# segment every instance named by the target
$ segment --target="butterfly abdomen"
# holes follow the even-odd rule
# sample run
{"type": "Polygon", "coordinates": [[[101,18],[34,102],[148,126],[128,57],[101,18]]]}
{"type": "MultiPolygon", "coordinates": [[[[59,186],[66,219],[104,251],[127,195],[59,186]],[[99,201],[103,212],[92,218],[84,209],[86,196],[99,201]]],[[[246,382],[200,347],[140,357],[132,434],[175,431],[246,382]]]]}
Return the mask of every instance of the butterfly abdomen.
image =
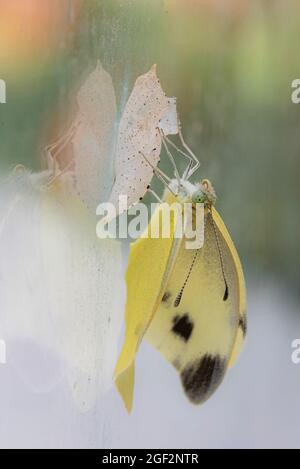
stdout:
{"type": "Polygon", "coordinates": [[[207,354],[200,358],[190,363],[182,370],[180,375],[182,384],[185,392],[190,401],[195,404],[200,404],[206,401],[214,392],[221,383],[225,374],[227,366],[227,360],[218,355],[214,356],[207,354]]]}

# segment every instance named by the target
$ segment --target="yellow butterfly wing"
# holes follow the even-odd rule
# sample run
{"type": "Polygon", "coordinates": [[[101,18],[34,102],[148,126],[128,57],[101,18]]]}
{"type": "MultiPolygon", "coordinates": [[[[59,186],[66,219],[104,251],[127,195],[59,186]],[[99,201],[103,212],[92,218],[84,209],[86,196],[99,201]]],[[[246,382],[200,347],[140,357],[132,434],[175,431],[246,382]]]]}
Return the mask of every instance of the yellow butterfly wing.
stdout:
{"type": "Polygon", "coordinates": [[[179,213],[175,210],[171,212],[170,228],[171,236],[167,238],[162,237],[161,229],[156,228],[162,226],[163,217],[168,216],[168,204],[161,204],[154,214],[143,236],[131,246],[126,280],[127,286],[127,299],[125,317],[126,327],[124,344],[115,370],[115,380],[117,389],[121,395],[127,409],[130,413],[132,405],[134,384],[134,361],[140,343],[161,301],[172,267],[176,258],[176,252],[181,240],[174,240],[174,233],[179,213]],[[157,238],[150,237],[151,232],[159,234],[157,238]]]}
{"type": "Polygon", "coordinates": [[[213,215],[214,221],[218,228],[232,256],[235,266],[237,274],[238,281],[239,301],[239,325],[235,342],[231,357],[229,363],[229,367],[233,366],[238,356],[242,349],[244,341],[247,331],[247,311],[246,290],[244,276],[242,266],[236,249],[233,242],[221,217],[215,209],[213,209],[213,215]]]}
{"type": "Polygon", "coordinates": [[[191,401],[196,404],[206,401],[216,389],[222,381],[229,365],[233,360],[241,347],[242,338],[244,334],[246,299],[243,275],[237,253],[223,222],[214,208],[212,212],[214,223],[208,212],[206,213],[204,246],[197,251],[186,249],[185,242],[181,243],[173,270],[165,288],[161,303],[145,336],[145,337],[178,371],[186,394],[191,401]],[[225,284],[222,272],[218,243],[221,251],[225,274],[228,287],[228,295],[225,295],[225,284]]]}

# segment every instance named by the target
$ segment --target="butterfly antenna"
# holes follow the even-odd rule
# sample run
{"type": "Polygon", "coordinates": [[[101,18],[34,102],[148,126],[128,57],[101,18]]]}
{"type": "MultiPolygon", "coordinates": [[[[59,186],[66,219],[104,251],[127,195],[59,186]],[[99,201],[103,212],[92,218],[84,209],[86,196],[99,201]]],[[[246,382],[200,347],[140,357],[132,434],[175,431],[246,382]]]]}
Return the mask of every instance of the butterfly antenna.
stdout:
{"type": "Polygon", "coordinates": [[[170,188],[170,184],[171,180],[161,169],[156,166],[154,166],[144,154],[140,151],[138,153],[140,157],[144,159],[151,168],[152,168],[154,173],[157,177],[172,194],[176,197],[176,195],[172,189],[170,188]]]}
{"type": "Polygon", "coordinates": [[[48,166],[54,166],[50,169],[52,169],[54,173],[55,178],[58,165],[57,157],[65,148],[72,140],[78,127],[80,123],[79,117],[78,119],[77,117],[70,127],[59,139],[52,143],[48,145],[44,148],[44,153],[46,156],[46,161],[48,166]]]}
{"type": "Polygon", "coordinates": [[[174,307],[178,307],[180,305],[181,301],[184,291],[185,288],[192,272],[194,266],[199,252],[199,248],[195,253],[192,260],[191,265],[189,269],[188,273],[184,282],[174,302],[174,307]]]}
{"type": "Polygon", "coordinates": [[[209,211],[209,212],[211,219],[215,237],[218,251],[220,260],[222,274],[225,286],[225,293],[224,291],[223,301],[227,300],[229,296],[229,289],[228,284],[226,279],[224,261],[222,252],[220,244],[219,236],[218,234],[216,225],[211,211],[209,211]]]}

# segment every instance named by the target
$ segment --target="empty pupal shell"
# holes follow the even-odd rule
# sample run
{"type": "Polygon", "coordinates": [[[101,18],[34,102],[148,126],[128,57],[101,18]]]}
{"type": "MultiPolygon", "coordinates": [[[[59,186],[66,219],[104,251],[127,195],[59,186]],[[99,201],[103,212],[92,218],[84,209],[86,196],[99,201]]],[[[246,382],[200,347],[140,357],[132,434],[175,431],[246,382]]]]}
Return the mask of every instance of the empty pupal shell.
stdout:
{"type": "MultiPolygon", "coordinates": [[[[129,208],[140,200],[145,194],[153,176],[153,169],[159,164],[162,141],[162,135],[178,133],[176,105],[176,98],[167,98],[156,75],[156,66],[154,65],[149,72],[139,77],[129,98],[120,122],[116,152],[115,169],[115,182],[109,200],[116,208],[119,215],[123,212],[118,212],[119,196],[126,194],[129,208]]],[[[112,219],[107,217],[101,221],[107,223],[112,219]]]]}

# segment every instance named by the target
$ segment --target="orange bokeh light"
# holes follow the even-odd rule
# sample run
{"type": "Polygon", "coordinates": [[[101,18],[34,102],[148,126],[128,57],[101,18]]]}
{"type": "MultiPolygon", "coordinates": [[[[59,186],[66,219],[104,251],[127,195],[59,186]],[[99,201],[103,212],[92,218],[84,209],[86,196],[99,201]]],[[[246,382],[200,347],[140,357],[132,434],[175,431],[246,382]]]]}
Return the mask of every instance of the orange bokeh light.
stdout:
{"type": "Polygon", "coordinates": [[[60,43],[68,29],[72,26],[72,22],[78,10],[81,0],[0,0],[0,58],[1,68],[16,68],[21,63],[28,61],[30,62],[39,56],[43,58],[43,51],[47,54],[60,43]]]}

